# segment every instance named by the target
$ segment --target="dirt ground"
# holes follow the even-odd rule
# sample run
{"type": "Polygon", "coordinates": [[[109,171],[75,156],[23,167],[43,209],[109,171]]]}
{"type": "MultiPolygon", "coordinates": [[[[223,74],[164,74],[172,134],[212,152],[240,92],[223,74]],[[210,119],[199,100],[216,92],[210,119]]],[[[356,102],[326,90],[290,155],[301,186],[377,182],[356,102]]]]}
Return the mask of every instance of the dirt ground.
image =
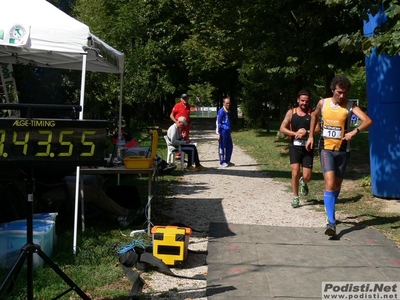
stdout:
{"type": "MultiPolygon", "coordinates": [[[[192,172],[188,171],[184,173],[179,184],[174,184],[170,186],[173,192],[172,196],[167,197],[168,207],[164,212],[176,222],[185,224],[196,230],[190,237],[189,250],[198,251],[207,251],[209,222],[223,222],[235,224],[246,224],[280,226],[311,227],[321,227],[325,225],[325,217],[323,213],[315,211],[314,207],[304,201],[299,209],[291,208],[292,195],[287,190],[287,185],[275,181],[259,170],[257,162],[235,145],[232,160],[235,166],[224,168],[219,167],[217,135],[215,133],[215,129],[202,127],[200,131],[193,128],[192,139],[197,142],[201,164],[208,168],[204,171],[192,172]]],[[[146,288],[142,292],[147,295],[151,295],[151,299],[175,299],[180,300],[195,299],[202,300],[206,299],[206,281],[176,278],[155,272],[151,274],[146,274],[146,288]]],[[[185,263],[185,268],[172,268],[177,274],[190,277],[207,275],[206,255],[188,255],[188,259],[185,263]]]]}
{"type": "MultiPolygon", "coordinates": [[[[301,201],[301,205],[297,210],[291,207],[292,194],[287,190],[287,184],[277,182],[259,170],[257,162],[235,145],[232,160],[236,166],[220,169],[217,151],[218,143],[214,128],[216,124],[210,124],[209,127],[193,128],[192,133],[192,139],[197,142],[201,162],[208,170],[196,172],[185,172],[179,184],[171,185],[172,196],[167,197],[168,207],[164,212],[177,223],[183,223],[196,230],[190,237],[189,250],[198,251],[207,251],[209,222],[223,222],[235,224],[245,224],[298,227],[325,227],[325,215],[322,207],[317,211],[315,206],[305,201],[301,201]]],[[[146,288],[142,291],[146,295],[151,295],[151,299],[206,300],[206,281],[176,278],[168,276],[156,272],[151,274],[146,274],[146,288]]],[[[172,268],[177,274],[189,277],[198,276],[206,276],[208,271],[206,259],[206,255],[189,255],[184,268],[172,268]]],[[[350,173],[355,174],[354,178],[346,179],[342,189],[351,191],[358,182],[359,178],[356,174],[364,174],[366,166],[359,166],[350,173]]],[[[376,199],[385,204],[385,209],[400,211],[400,202],[388,201],[376,199]]]]}

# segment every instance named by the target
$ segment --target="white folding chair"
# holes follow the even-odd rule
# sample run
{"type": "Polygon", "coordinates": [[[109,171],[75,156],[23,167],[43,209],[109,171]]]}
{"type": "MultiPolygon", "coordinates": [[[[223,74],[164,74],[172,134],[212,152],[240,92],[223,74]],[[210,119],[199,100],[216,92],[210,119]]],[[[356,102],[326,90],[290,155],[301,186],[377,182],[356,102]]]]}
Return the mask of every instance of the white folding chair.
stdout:
{"type": "Polygon", "coordinates": [[[178,146],[175,150],[171,151],[170,150],[168,146],[169,142],[169,140],[167,136],[164,136],[165,142],[166,140],[168,154],[167,155],[167,163],[172,164],[170,163],[175,163],[175,155],[178,153],[180,153],[180,158],[181,170],[184,170],[184,160],[185,154],[181,149],[181,145],[178,146]]]}

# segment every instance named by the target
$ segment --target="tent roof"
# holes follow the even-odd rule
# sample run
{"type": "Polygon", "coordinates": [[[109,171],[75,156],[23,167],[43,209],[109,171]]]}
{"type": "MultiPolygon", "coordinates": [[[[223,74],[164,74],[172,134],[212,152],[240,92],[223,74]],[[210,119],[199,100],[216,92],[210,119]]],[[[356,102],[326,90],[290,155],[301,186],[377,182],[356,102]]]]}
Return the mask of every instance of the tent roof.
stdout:
{"type": "Polygon", "coordinates": [[[90,32],[89,27],[66,14],[45,0],[1,0],[2,16],[0,20],[0,62],[16,64],[32,64],[39,67],[47,67],[76,70],[82,70],[83,55],[87,55],[87,62],[86,69],[92,71],[115,73],[123,73],[124,67],[124,54],[113,48],[90,32]]]}

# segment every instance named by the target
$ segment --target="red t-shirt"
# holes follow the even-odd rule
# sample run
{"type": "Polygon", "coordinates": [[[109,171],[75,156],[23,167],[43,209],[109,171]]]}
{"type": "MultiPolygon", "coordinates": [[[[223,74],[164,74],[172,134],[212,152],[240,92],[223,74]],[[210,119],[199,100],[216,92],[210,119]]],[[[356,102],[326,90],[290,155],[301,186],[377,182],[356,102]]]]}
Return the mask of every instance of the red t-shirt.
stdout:
{"type": "Polygon", "coordinates": [[[172,113],[175,119],[177,119],[181,116],[184,116],[186,119],[188,124],[190,124],[190,104],[185,105],[181,102],[175,104],[172,110],[172,113]]]}

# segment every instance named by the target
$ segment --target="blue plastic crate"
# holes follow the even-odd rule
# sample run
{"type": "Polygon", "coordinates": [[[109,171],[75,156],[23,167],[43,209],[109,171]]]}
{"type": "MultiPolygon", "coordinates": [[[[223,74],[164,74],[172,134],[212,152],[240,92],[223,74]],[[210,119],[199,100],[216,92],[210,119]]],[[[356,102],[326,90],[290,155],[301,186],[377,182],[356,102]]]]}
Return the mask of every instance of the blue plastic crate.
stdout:
{"type": "MultiPolygon", "coordinates": [[[[8,223],[0,229],[0,263],[8,267],[12,266],[19,255],[21,249],[27,242],[27,220],[19,220],[8,223]]],[[[55,234],[54,230],[55,222],[47,220],[33,220],[33,243],[38,244],[46,255],[51,257],[54,243],[54,238],[55,234]]],[[[43,260],[35,253],[33,257],[34,264],[39,266],[43,265],[43,260]]]]}

